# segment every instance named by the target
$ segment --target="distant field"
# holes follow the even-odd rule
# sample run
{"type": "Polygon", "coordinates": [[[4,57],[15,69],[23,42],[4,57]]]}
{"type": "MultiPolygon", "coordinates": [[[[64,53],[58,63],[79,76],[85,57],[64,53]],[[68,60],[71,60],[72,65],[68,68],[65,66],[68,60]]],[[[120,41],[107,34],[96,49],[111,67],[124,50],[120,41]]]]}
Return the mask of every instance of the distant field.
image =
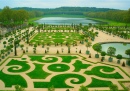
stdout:
{"type": "MultiPolygon", "coordinates": [[[[87,17],[87,19],[96,20],[94,21],[104,22],[108,23],[108,24],[104,24],[105,25],[107,25],[107,27],[109,23],[110,27],[111,26],[126,26],[126,23],[118,22],[109,20],[103,19],[93,18],[87,17]]],[[[130,26],[130,24],[127,24],[127,26],[130,26]]]]}

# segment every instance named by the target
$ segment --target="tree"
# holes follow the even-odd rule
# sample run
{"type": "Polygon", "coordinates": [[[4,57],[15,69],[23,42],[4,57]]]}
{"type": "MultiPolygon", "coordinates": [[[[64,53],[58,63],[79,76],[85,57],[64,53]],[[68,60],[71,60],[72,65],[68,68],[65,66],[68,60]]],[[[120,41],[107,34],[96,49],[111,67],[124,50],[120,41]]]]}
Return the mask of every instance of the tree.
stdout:
{"type": "Polygon", "coordinates": [[[117,63],[120,63],[121,58],[122,60],[122,56],[123,55],[119,54],[116,56],[117,60],[118,58],[117,63]]]}
{"type": "Polygon", "coordinates": [[[23,44],[19,46],[21,47],[21,50],[23,50],[24,45],[23,44]]]}
{"type": "Polygon", "coordinates": [[[126,55],[129,55],[129,59],[130,57],[130,49],[127,49],[125,52],[126,55]]]}
{"type": "Polygon", "coordinates": [[[110,56],[109,61],[113,61],[112,60],[111,56],[115,55],[116,49],[113,47],[109,47],[107,50],[107,54],[110,56]]]}
{"type": "Polygon", "coordinates": [[[4,45],[4,49],[6,46],[7,42],[5,41],[3,43],[4,45]]]}
{"type": "Polygon", "coordinates": [[[82,85],[82,87],[81,85],[79,91],[90,91],[86,88],[88,87],[86,87],[82,85]]]}
{"type": "Polygon", "coordinates": [[[16,49],[20,41],[21,40],[14,40],[14,53],[16,57],[17,55],[17,50],[16,49]]]}
{"type": "Polygon", "coordinates": [[[15,85],[15,91],[24,91],[26,90],[19,85],[15,85]]]}
{"type": "Polygon", "coordinates": [[[55,90],[54,86],[52,86],[48,88],[48,91],[55,91],[55,90]]]}
{"type": "Polygon", "coordinates": [[[102,48],[101,44],[97,43],[98,44],[95,44],[94,43],[93,48],[97,53],[98,55],[98,52],[101,52],[102,48]]]}
{"type": "Polygon", "coordinates": [[[97,58],[99,58],[98,52],[101,52],[102,48],[101,44],[97,43],[93,45],[93,49],[98,53],[94,56],[97,58]]]}
{"type": "Polygon", "coordinates": [[[111,57],[113,55],[115,55],[116,49],[113,47],[109,47],[107,50],[107,54],[111,57]]]}
{"type": "Polygon", "coordinates": [[[87,49],[86,53],[89,54],[89,52],[88,48],[92,46],[92,43],[91,42],[87,42],[86,45],[87,49]]]}
{"type": "Polygon", "coordinates": [[[111,91],[118,91],[118,89],[117,85],[113,84],[112,83],[109,87],[111,91]]]}
{"type": "Polygon", "coordinates": [[[102,62],[104,59],[105,54],[106,56],[106,52],[104,51],[101,52],[102,60],[101,58],[102,62]]]}

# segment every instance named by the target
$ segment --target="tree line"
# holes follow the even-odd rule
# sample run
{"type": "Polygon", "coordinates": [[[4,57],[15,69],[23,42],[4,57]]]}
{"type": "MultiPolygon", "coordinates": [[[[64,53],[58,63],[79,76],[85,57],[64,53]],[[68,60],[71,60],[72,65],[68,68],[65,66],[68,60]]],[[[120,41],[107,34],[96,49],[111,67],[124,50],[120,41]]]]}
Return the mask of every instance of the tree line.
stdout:
{"type": "Polygon", "coordinates": [[[119,22],[130,23],[130,9],[126,10],[116,10],[112,11],[112,10],[105,12],[85,12],[84,15],[88,17],[95,18],[105,19],[119,22]]]}
{"type": "Polygon", "coordinates": [[[49,15],[54,14],[52,15],[63,14],[67,14],[71,15],[69,14],[74,15],[83,15],[84,12],[91,12],[89,11],[94,12],[103,12],[111,10],[117,10],[115,9],[103,8],[89,7],[66,7],[52,8],[35,8],[23,7],[19,7],[17,8],[12,8],[15,10],[23,9],[29,11],[37,11],[44,12],[44,15],[49,15]]]}
{"type": "Polygon", "coordinates": [[[43,16],[43,12],[37,11],[33,10],[35,11],[27,11],[23,9],[21,9],[15,10],[10,8],[10,7],[7,6],[3,8],[0,12],[0,25],[4,27],[9,27],[7,28],[13,27],[24,24],[27,20],[28,21],[29,18],[31,18],[43,16]]]}

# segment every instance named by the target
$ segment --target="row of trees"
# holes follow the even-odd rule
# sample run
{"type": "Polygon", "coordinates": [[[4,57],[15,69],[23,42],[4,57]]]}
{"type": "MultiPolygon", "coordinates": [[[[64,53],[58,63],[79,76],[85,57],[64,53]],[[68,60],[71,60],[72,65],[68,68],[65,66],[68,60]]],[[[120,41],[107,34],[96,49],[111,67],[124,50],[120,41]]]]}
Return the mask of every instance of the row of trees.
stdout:
{"type": "Polygon", "coordinates": [[[84,13],[85,16],[94,18],[98,18],[111,20],[115,21],[120,22],[130,23],[130,8],[129,10],[125,11],[127,10],[121,10],[113,11],[113,10],[105,12],[88,12],[84,13]]]}
{"type": "Polygon", "coordinates": [[[0,25],[8,28],[16,26],[21,25],[25,22],[30,18],[40,17],[43,16],[43,12],[39,11],[34,11],[36,10],[31,11],[27,11],[23,9],[11,9],[11,8],[7,6],[5,7],[4,7],[0,13],[0,20],[1,24],[0,25]]]}
{"type": "Polygon", "coordinates": [[[98,29],[100,31],[101,31],[107,34],[120,37],[126,39],[130,39],[130,28],[126,26],[122,27],[113,27],[107,26],[105,27],[104,25],[104,27],[100,25],[101,26],[95,26],[97,30],[98,29]]]}
{"type": "Polygon", "coordinates": [[[104,11],[113,10],[115,9],[103,8],[89,7],[66,7],[52,8],[35,8],[24,7],[20,8],[13,8],[17,10],[19,9],[23,9],[29,11],[37,11],[44,12],[45,15],[60,15],[58,14],[62,15],[66,14],[67,15],[83,15],[83,12],[91,12],[89,11],[95,12],[104,11]]]}
{"type": "Polygon", "coordinates": [[[4,7],[2,11],[0,13],[0,19],[1,25],[5,26],[6,27],[12,27],[16,25],[22,24],[27,20],[29,19],[29,16],[27,11],[23,10],[14,10],[10,9],[7,5],[6,7],[4,7]]]}
{"type": "MultiPolygon", "coordinates": [[[[117,85],[113,84],[112,83],[109,87],[111,91],[118,91],[118,89],[117,85]]],[[[25,91],[25,89],[19,85],[15,85],[15,91],[25,91]]],[[[89,91],[87,87],[83,85],[81,87],[80,85],[79,91],[89,91]]],[[[54,86],[52,86],[48,88],[48,91],[55,91],[55,90],[54,86]]],[[[70,91],[68,88],[66,91],[70,91]]],[[[128,90],[129,89],[125,90],[128,91],[128,90]]],[[[95,91],[97,91],[96,89],[95,91]]]]}
{"type": "MultiPolygon", "coordinates": [[[[95,53],[95,57],[98,58],[99,58],[99,54],[98,54],[100,52],[102,57],[101,61],[105,60],[104,59],[104,57],[106,54],[110,56],[108,60],[109,60],[111,63],[113,59],[112,56],[115,56],[116,50],[117,49],[113,47],[109,47],[107,51],[107,53],[103,51],[102,52],[102,48],[101,44],[98,43],[93,45],[93,49],[98,53],[96,54],[95,53]]],[[[117,63],[120,63],[121,58],[122,60],[122,56],[123,55],[119,54],[115,57],[118,59],[117,63]]],[[[125,52],[126,55],[129,55],[129,59],[130,57],[130,49],[127,49],[125,52]]],[[[128,60],[128,65],[130,65],[130,60],[128,60]]]]}

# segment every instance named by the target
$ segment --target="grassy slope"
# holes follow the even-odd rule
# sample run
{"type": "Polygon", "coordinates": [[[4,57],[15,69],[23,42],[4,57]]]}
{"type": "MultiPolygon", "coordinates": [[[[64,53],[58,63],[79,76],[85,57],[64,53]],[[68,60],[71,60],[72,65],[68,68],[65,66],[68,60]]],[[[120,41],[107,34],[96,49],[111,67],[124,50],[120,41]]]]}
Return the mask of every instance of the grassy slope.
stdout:
{"type": "MultiPolygon", "coordinates": [[[[127,23],[113,21],[111,20],[104,19],[94,18],[87,17],[87,19],[96,20],[96,21],[105,22],[109,23],[110,26],[125,26],[126,24],[127,23]]],[[[130,26],[130,24],[128,24],[126,25],[130,26]]],[[[106,25],[108,25],[107,23],[106,25]]]]}

